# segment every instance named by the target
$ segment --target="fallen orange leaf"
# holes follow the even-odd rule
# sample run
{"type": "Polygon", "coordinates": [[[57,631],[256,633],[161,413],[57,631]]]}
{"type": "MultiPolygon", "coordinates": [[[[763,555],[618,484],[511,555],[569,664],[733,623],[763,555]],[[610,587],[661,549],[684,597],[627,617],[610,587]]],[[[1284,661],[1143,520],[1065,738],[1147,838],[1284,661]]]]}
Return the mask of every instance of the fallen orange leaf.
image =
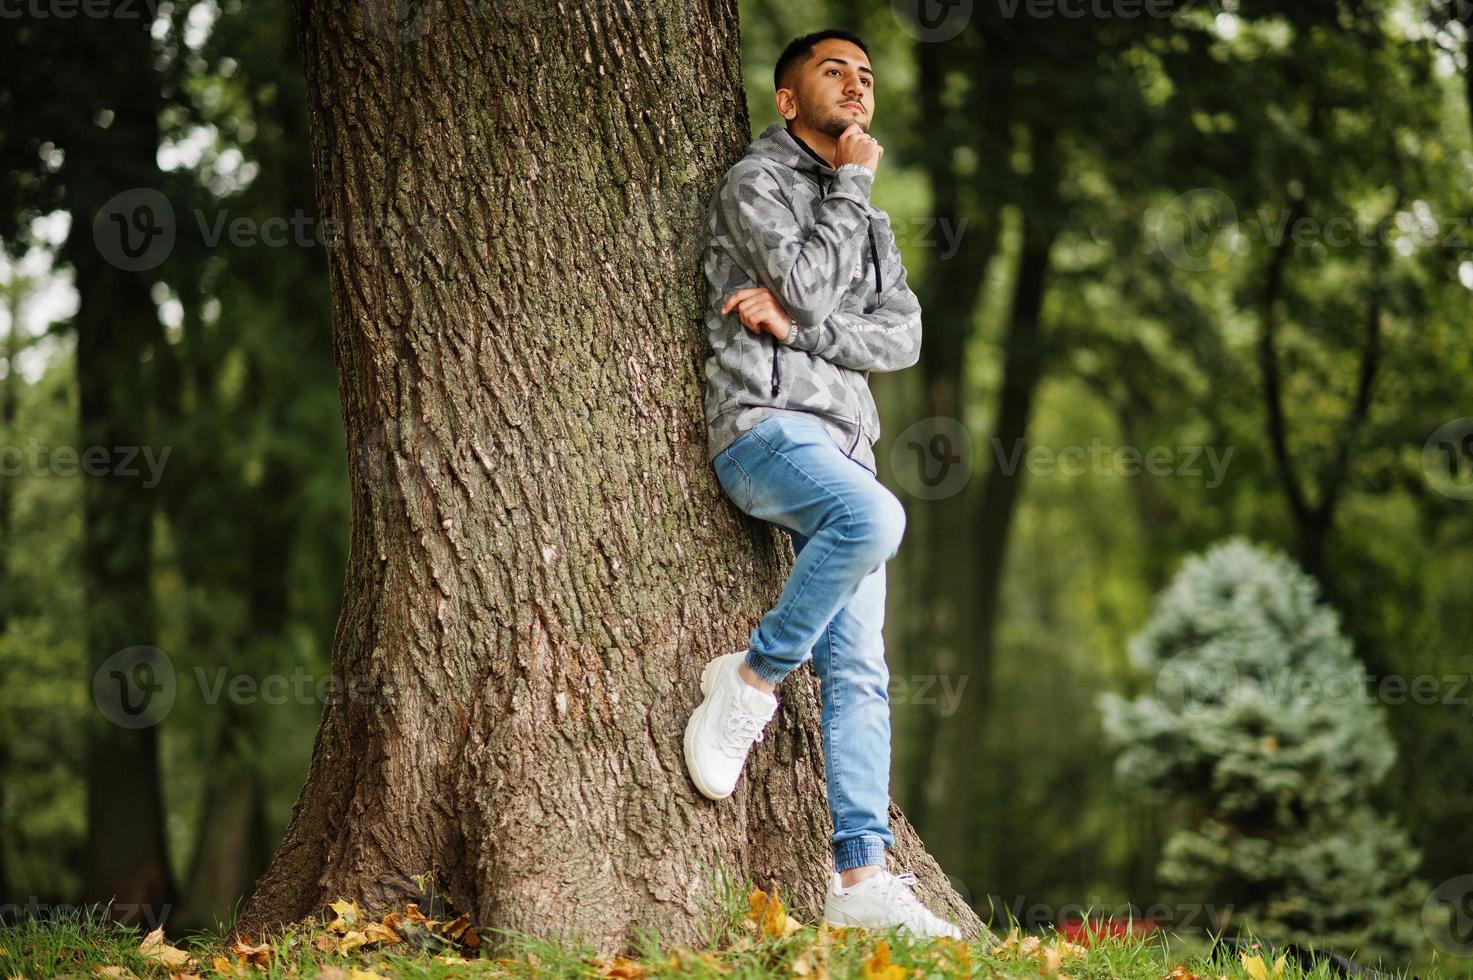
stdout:
{"type": "Polygon", "coordinates": [[[370,922],[362,929],[368,943],[379,943],[385,945],[391,945],[403,942],[403,938],[399,933],[382,922],[370,922]]]}
{"type": "Polygon", "coordinates": [[[868,959],[864,962],[862,975],[865,980],[905,980],[907,973],[905,969],[891,962],[890,957],[890,948],[888,942],[881,939],[868,959]]]}
{"type": "Polygon", "coordinates": [[[245,975],[251,972],[243,965],[238,967],[230,960],[224,957],[216,955],[212,961],[212,967],[215,972],[225,976],[245,975]]]}
{"type": "Polygon", "coordinates": [[[641,980],[647,973],[646,968],[638,962],[622,956],[618,956],[609,961],[600,961],[598,976],[610,980],[641,980]]]}
{"type": "Polygon", "coordinates": [[[269,968],[272,951],[270,944],[253,945],[237,939],[230,949],[239,959],[248,964],[265,968],[269,968]]]}
{"type": "Polygon", "coordinates": [[[786,913],[779,898],[760,889],[754,889],[749,896],[749,912],[746,919],[756,924],[760,935],[772,938],[783,938],[802,928],[802,924],[786,913]]]}

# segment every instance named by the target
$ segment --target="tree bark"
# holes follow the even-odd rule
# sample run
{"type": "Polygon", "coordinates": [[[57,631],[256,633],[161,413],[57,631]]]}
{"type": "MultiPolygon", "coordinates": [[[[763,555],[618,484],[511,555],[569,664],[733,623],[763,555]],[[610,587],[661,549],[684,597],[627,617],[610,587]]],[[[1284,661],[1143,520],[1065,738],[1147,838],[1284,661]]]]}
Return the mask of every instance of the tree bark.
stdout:
{"type": "MultiPolygon", "coordinates": [[[[706,352],[689,325],[705,301],[696,248],[703,208],[716,180],[750,138],[738,60],[733,0],[632,7],[606,0],[560,8],[514,3],[426,8],[424,19],[375,33],[361,6],[303,3],[298,8],[320,214],[346,231],[329,256],[334,341],[348,442],[353,513],[345,599],[332,654],[344,695],[327,703],[308,777],[282,844],[236,927],[256,934],[312,914],[340,895],[384,909],[418,894],[409,876],[432,871],[435,889],[484,926],[587,941],[604,952],[625,948],[642,928],[679,943],[700,940],[712,866],[787,890],[811,916],[831,872],[815,678],[805,667],[780,689],[781,709],[732,798],[715,804],[697,795],[686,773],[680,739],[707,659],[736,649],[782,585],[792,551],[725,501],[705,458],[700,366],[706,352]]],[[[895,807],[896,861],[919,874],[923,899],[979,928],[895,807]]]]}

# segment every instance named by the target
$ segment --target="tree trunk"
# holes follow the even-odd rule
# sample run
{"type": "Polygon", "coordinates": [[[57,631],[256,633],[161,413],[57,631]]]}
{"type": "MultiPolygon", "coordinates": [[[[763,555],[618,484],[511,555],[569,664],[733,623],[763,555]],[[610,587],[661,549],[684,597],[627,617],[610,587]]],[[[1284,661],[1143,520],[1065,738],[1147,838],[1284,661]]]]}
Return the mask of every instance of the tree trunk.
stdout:
{"type": "MultiPolygon", "coordinates": [[[[552,11],[541,4],[429,7],[427,19],[375,29],[360,4],[298,6],[320,214],[346,231],[329,256],[334,341],[348,438],[353,515],[345,600],[332,655],[344,694],[326,704],[310,773],[281,846],[236,927],[258,933],[312,914],[340,895],[383,909],[418,894],[409,876],[432,871],[436,890],[485,926],[586,940],[605,952],[627,947],[637,929],[656,929],[666,941],[698,941],[712,864],[792,892],[797,908],[817,908],[831,869],[815,678],[804,668],[781,688],[781,709],[732,798],[715,804],[697,795],[686,774],[680,739],[707,659],[736,649],[782,585],[791,553],[773,532],[728,505],[705,458],[700,366],[706,352],[689,324],[704,303],[695,234],[714,182],[749,140],[732,0],[631,7],[602,0],[552,11]]],[[[895,861],[918,872],[923,898],[979,928],[894,807],[895,861]]]]}
{"type": "MultiPolygon", "coordinates": [[[[964,204],[964,179],[957,173],[953,150],[958,141],[972,143],[982,160],[1001,167],[1006,159],[1008,120],[1011,102],[1006,90],[1011,69],[1004,57],[991,52],[972,66],[994,98],[981,107],[982,123],[954,136],[947,131],[955,114],[942,103],[949,68],[946,45],[923,41],[917,42],[922,128],[931,135],[922,162],[931,189],[933,213],[940,227],[953,229],[959,238],[952,257],[933,256],[922,285],[924,333],[920,365],[924,382],[923,416],[962,422],[966,416],[966,380],[977,307],[983,302],[988,273],[997,248],[1002,209],[990,200],[983,206],[964,204]]],[[[917,584],[908,604],[905,651],[912,677],[927,679],[937,675],[947,691],[972,681],[962,670],[976,626],[973,613],[975,500],[964,486],[947,498],[912,502],[908,508],[910,535],[919,545],[906,549],[909,576],[917,584]]],[[[929,826],[931,797],[925,792],[942,723],[958,705],[937,701],[910,707],[906,743],[907,763],[901,785],[902,800],[917,828],[929,826]]],[[[907,458],[921,477],[932,461],[917,454],[907,458]]],[[[975,466],[978,447],[973,445],[971,459],[975,466]]]]}
{"type": "MultiPolygon", "coordinates": [[[[221,723],[215,738],[198,826],[199,830],[183,892],[180,922],[202,928],[226,915],[267,866],[273,841],[268,829],[265,786],[259,762],[271,739],[256,705],[234,703],[229,698],[220,703],[221,723]]],[[[251,501],[248,494],[277,495],[286,500],[298,499],[295,474],[280,454],[267,454],[259,488],[239,493],[240,512],[252,514],[251,526],[242,528],[231,549],[244,553],[245,564],[240,586],[247,595],[246,634],[230,637],[240,662],[262,671],[273,665],[266,651],[287,641],[290,612],[289,562],[297,528],[290,512],[267,501],[251,501]]],[[[219,574],[197,555],[191,563],[201,569],[200,579],[219,574]]],[[[216,474],[221,483],[231,478],[226,474],[216,474]]],[[[181,559],[190,549],[181,548],[181,559]]]]}
{"type": "MultiPolygon", "coordinates": [[[[109,453],[150,445],[152,393],[148,365],[160,328],[150,294],[151,274],[121,268],[116,253],[103,254],[93,222],[113,195],[159,185],[157,165],[159,94],[147,18],[129,16],[84,18],[76,24],[77,63],[115,66],[93,77],[116,114],[110,127],[85,126],[67,146],[70,229],[65,256],[74,268],[79,302],[75,317],[81,451],[101,446],[109,453]]],[[[85,740],[87,818],[83,894],[88,901],[114,900],[113,914],[122,920],[152,923],[166,914],[174,896],[166,851],[157,724],[133,727],[106,709],[87,713],[85,740]]],[[[154,493],[140,477],[85,475],[83,479],[82,577],[87,599],[88,696],[124,698],[147,715],[154,707],[152,685],[162,682],[168,666],[145,657],[108,662],[112,656],[157,642],[151,578],[154,493]]]]}
{"type": "MultiPolygon", "coordinates": [[[[177,285],[184,312],[180,338],[163,362],[172,371],[157,387],[178,434],[177,465],[186,468],[162,500],[177,534],[175,557],[182,579],[213,594],[189,620],[191,650],[226,652],[211,665],[267,673],[287,668],[280,651],[293,650],[292,631],[307,626],[318,636],[332,624],[305,623],[293,609],[292,563],[302,540],[311,474],[290,442],[311,441],[316,425],[304,433],[303,403],[331,384],[324,249],[298,246],[268,262],[231,262],[227,279],[206,278],[210,254],[191,253],[177,285]],[[277,434],[229,452],[212,451],[211,441],[243,430],[277,434]],[[204,321],[205,281],[224,302],[223,322],[212,326],[204,321]],[[243,624],[215,615],[215,595],[246,604],[243,624]],[[244,383],[219,383],[223,368],[243,364],[244,383]],[[237,519],[221,523],[218,513],[236,514],[237,519]],[[188,532],[209,525],[210,535],[188,532]]],[[[272,728],[259,704],[240,704],[227,697],[217,707],[218,725],[202,749],[209,758],[194,847],[174,923],[203,929],[229,914],[267,867],[281,828],[270,817],[272,785],[263,765],[271,747],[272,728]]],[[[259,130],[249,150],[262,169],[246,194],[237,196],[232,211],[259,221],[282,215],[314,216],[305,99],[296,65],[296,39],[287,0],[260,1],[217,22],[212,33],[221,50],[237,50],[235,74],[254,95],[249,111],[259,130]],[[274,25],[260,37],[260,24],[274,25]]]]}
{"type": "MultiPolygon", "coordinates": [[[[17,445],[16,421],[19,406],[20,378],[18,367],[19,356],[24,348],[23,300],[31,283],[12,265],[11,278],[5,290],[9,321],[5,352],[6,375],[0,390],[0,437],[9,445],[17,445]]],[[[0,638],[8,631],[16,594],[11,557],[13,537],[16,474],[0,472],[0,638]]],[[[9,875],[4,842],[0,839],[0,902],[10,903],[9,875]]],[[[0,772],[11,772],[10,726],[0,727],[0,772]]],[[[0,834],[9,839],[9,828],[3,823],[5,787],[0,783],[0,834]]]]}
{"type": "MultiPolygon", "coordinates": [[[[1046,343],[1042,318],[1053,244],[1059,228],[1051,208],[1040,208],[1038,213],[1024,213],[1022,248],[1003,348],[1004,367],[993,442],[988,448],[993,464],[984,477],[972,534],[975,561],[972,616],[977,628],[963,670],[968,682],[961,690],[960,709],[937,734],[924,790],[928,798],[927,812],[936,818],[926,826],[940,853],[968,873],[974,873],[978,862],[975,845],[976,806],[967,805],[983,788],[974,775],[987,705],[1007,550],[1026,471],[1026,440],[1036,394],[1044,375],[1046,343]],[[1003,465],[1016,457],[1018,466],[1003,465]]],[[[1051,195],[1056,194],[1057,166],[1052,132],[1035,130],[1033,147],[1037,184],[1051,195]]]]}

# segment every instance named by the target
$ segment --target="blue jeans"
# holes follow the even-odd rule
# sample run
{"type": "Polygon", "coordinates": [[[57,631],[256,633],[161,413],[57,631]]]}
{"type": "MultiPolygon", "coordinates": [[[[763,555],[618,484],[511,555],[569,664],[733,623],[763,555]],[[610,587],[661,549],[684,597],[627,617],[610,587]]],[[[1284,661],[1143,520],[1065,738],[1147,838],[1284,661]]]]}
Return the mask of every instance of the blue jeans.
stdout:
{"type": "Polygon", "coordinates": [[[796,559],[776,605],[762,617],[750,636],[746,662],[756,675],[775,684],[812,656],[822,691],[822,730],[836,871],[872,864],[884,865],[884,850],[894,844],[888,820],[891,738],[888,693],[889,674],[882,636],[885,601],[885,562],[896,554],[904,532],[906,514],[899,500],[862,464],[846,456],[817,421],[796,415],[773,415],[762,420],[717,455],[713,463],[723,489],[744,513],[782,526],[793,540],[796,559]]]}

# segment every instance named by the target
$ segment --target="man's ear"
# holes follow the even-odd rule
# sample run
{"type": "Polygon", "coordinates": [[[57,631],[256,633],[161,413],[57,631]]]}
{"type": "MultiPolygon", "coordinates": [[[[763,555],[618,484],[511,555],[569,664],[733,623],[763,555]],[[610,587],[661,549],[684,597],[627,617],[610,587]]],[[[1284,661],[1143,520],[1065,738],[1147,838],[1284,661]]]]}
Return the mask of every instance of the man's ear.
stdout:
{"type": "Polygon", "coordinates": [[[797,117],[796,101],[792,90],[784,88],[777,90],[775,97],[776,108],[780,116],[789,121],[797,117]]]}

